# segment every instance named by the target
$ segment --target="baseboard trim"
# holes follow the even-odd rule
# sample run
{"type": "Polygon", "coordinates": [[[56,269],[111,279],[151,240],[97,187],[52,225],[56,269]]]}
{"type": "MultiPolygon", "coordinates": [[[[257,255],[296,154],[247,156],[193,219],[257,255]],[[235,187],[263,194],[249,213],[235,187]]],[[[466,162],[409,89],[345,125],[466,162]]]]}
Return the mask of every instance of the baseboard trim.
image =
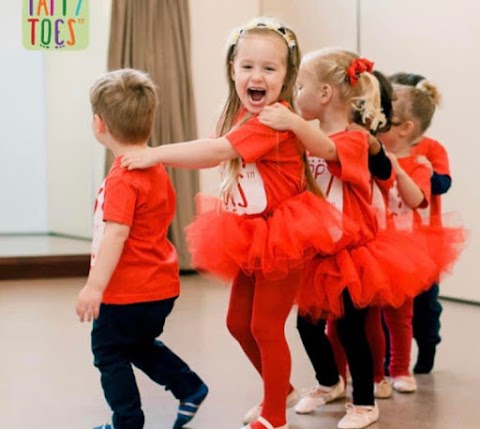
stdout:
{"type": "Polygon", "coordinates": [[[0,280],[26,279],[43,278],[70,277],[80,277],[88,275],[90,260],[90,255],[55,255],[51,256],[17,257],[4,257],[0,258],[0,280]]]}
{"type": "Polygon", "coordinates": [[[442,300],[448,301],[465,304],[477,306],[480,306],[480,302],[476,301],[451,297],[440,296],[438,297],[442,300]]]}

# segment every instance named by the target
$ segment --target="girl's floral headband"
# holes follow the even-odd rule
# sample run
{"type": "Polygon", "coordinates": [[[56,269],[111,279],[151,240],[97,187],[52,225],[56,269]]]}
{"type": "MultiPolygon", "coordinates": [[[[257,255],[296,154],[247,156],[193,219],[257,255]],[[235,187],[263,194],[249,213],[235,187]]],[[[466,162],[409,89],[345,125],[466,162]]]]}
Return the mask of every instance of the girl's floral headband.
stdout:
{"type": "Polygon", "coordinates": [[[265,28],[274,31],[281,36],[285,41],[289,49],[294,48],[297,44],[292,32],[288,29],[279,24],[263,20],[256,20],[243,27],[233,30],[228,40],[227,46],[230,47],[236,45],[240,37],[245,31],[257,28],[265,28]]]}
{"type": "Polygon", "coordinates": [[[364,58],[358,58],[353,60],[351,64],[346,70],[347,79],[351,86],[355,86],[362,72],[372,72],[374,63],[364,58]]]}

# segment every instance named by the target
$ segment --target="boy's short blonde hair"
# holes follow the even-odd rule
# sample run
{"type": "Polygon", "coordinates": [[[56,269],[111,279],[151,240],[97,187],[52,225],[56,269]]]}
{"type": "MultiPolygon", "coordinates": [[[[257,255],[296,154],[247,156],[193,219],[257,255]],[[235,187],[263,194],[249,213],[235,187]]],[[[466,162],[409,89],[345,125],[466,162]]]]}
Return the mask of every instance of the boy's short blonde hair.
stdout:
{"type": "Polygon", "coordinates": [[[145,141],[150,137],[153,127],[157,101],[155,85],[148,74],[134,69],[120,69],[102,74],[90,88],[90,100],[93,113],[101,117],[107,126],[111,135],[121,143],[134,144],[145,141]]]}

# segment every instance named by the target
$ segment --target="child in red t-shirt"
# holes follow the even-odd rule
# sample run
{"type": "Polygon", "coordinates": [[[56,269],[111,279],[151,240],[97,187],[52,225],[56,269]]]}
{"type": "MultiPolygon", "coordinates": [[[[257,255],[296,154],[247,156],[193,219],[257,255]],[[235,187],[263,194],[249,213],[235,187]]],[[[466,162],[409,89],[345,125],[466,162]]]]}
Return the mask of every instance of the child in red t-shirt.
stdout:
{"type": "Polygon", "coordinates": [[[113,412],[112,423],[100,427],[106,429],[143,429],[144,416],[132,366],[139,368],[153,380],[172,392],[180,402],[173,429],[179,429],[192,419],[208,392],[208,388],[196,374],[157,337],[162,333],[165,321],[179,294],[179,270],[176,250],[167,237],[168,228],[174,215],[176,200],[174,189],[163,166],[159,165],[140,171],[127,171],[120,166],[120,156],[135,147],[144,147],[151,134],[157,101],[154,84],[146,74],[132,69],[124,69],[104,74],[91,86],[90,97],[93,113],[92,130],[97,140],[114,154],[115,160],[98,193],[95,205],[91,267],[87,282],[79,294],[76,310],[81,322],[93,320],[91,340],[95,366],[99,369],[105,397],[113,412]]]}
{"type": "MultiPolygon", "coordinates": [[[[414,373],[428,373],[433,369],[436,349],[441,340],[440,333],[440,316],[442,312],[442,307],[438,298],[439,292],[439,285],[437,280],[429,290],[414,298],[413,334],[418,346],[418,352],[417,361],[414,367],[414,373]]],[[[441,143],[424,135],[412,148],[412,153],[417,155],[417,160],[425,160],[432,168],[431,181],[431,199],[427,214],[434,223],[440,221],[442,212],[441,203],[441,195],[445,193],[450,189],[452,180],[450,172],[449,159],[446,149],[441,143]]],[[[405,85],[422,87],[427,80],[424,76],[410,73],[400,72],[389,76],[392,82],[405,85]]]]}
{"type": "MultiPolygon", "coordinates": [[[[423,224],[422,211],[430,205],[431,195],[431,181],[432,169],[428,162],[419,161],[418,156],[412,149],[422,136],[430,124],[438,99],[438,90],[429,82],[423,89],[400,85],[395,85],[396,99],[393,104],[394,112],[393,126],[388,133],[379,136],[390,155],[396,176],[396,186],[388,193],[387,212],[390,221],[396,228],[410,230],[415,234],[421,233],[423,224]]],[[[415,379],[410,372],[410,360],[412,335],[413,299],[409,297],[401,307],[397,308],[387,306],[383,309],[390,340],[390,360],[388,369],[393,388],[400,392],[414,392],[417,388],[415,379]]]]}

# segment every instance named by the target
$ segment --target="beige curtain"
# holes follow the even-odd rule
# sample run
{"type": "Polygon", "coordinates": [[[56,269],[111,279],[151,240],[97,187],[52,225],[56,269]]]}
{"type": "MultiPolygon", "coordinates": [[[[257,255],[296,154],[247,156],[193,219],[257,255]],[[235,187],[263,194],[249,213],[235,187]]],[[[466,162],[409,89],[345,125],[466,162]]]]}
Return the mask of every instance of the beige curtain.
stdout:
{"type": "MultiPolygon", "coordinates": [[[[108,65],[108,70],[129,67],[148,72],[155,82],[158,88],[159,107],[157,113],[154,130],[150,143],[152,147],[196,138],[196,125],[190,61],[190,30],[188,0],[113,0],[108,65]]],[[[198,172],[180,169],[168,169],[171,178],[177,193],[177,212],[170,231],[170,238],[178,250],[181,270],[190,269],[190,259],[184,239],[184,227],[191,221],[195,211],[194,204],[194,196],[199,190],[198,172]]],[[[107,172],[112,162],[112,156],[110,152],[107,156],[107,172]]]]}

